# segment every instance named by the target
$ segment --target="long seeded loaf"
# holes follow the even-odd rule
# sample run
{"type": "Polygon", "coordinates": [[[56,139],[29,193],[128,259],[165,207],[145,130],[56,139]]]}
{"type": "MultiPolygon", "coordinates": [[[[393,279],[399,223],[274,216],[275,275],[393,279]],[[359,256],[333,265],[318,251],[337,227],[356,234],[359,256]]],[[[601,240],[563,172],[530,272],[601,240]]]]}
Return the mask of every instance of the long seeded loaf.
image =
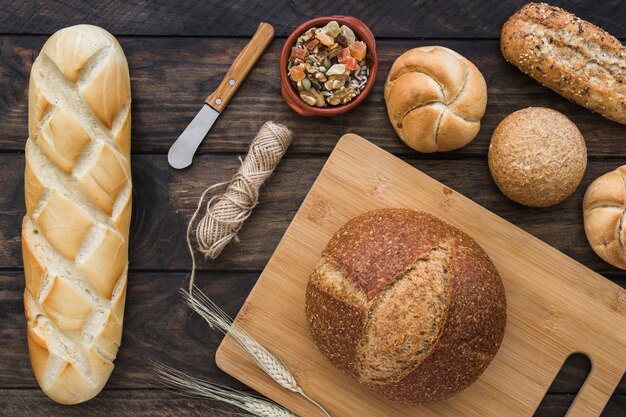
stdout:
{"type": "Polygon", "coordinates": [[[127,276],[129,226],[131,213],[130,134],[130,83],[127,63],[121,47],[112,35],[96,26],[80,25],[61,29],[48,39],[32,67],[29,88],[29,137],[26,144],[25,188],[26,214],[23,220],[22,241],[26,286],[24,296],[29,351],[35,376],[43,391],[52,399],[63,404],[74,404],[86,401],[98,394],[110,376],[121,339],[127,276]]]}
{"type": "Polygon", "coordinates": [[[529,3],[509,18],[502,28],[501,35],[501,50],[506,60],[547,87],[570,100],[619,123],[626,124],[626,49],[619,40],[596,26],[560,8],[541,3],[529,3]]]}

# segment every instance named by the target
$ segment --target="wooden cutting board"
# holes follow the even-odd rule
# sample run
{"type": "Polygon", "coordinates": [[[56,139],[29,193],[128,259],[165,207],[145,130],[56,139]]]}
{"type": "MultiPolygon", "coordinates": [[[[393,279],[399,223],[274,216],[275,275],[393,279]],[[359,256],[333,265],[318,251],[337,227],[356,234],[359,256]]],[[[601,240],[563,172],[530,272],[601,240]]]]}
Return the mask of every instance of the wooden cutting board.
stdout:
{"type": "MultiPolygon", "coordinates": [[[[626,369],[626,291],[572,259],[364,139],[348,133],[339,142],[299,210],[236,319],[236,325],[244,329],[280,358],[295,375],[305,392],[325,406],[333,416],[481,416],[531,416],[566,358],[573,352],[584,352],[592,361],[592,370],[567,416],[595,416],[600,414],[626,369]],[[478,381],[459,395],[447,401],[426,405],[404,405],[387,401],[337,371],[317,350],[309,334],[304,315],[304,293],[307,280],[328,240],[341,225],[358,214],[381,207],[403,207],[426,211],[468,233],[486,250],[502,276],[508,301],[508,321],[503,344],[496,357],[478,381]]],[[[226,337],[216,353],[217,364],[224,371],[301,416],[320,416],[319,412],[300,397],[281,388],[255,367],[230,337],[226,337]]]]}

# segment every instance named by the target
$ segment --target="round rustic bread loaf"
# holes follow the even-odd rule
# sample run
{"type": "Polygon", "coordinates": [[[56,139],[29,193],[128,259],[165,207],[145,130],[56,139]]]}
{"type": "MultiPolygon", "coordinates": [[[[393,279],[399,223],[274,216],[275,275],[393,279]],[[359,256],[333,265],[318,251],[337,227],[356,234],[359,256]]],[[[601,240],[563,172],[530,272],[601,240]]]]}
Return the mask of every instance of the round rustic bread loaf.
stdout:
{"type": "Polygon", "coordinates": [[[584,138],[576,126],[564,115],[554,110],[537,107],[531,107],[511,113],[496,128],[492,137],[488,155],[489,166],[493,179],[502,192],[511,199],[521,204],[534,207],[547,207],[563,201],[575,191],[583,177],[587,163],[587,153],[584,138]]]}
{"type": "Polygon", "coordinates": [[[583,201],[584,228],[588,240],[593,250],[604,260],[610,264],[621,269],[626,269],[626,255],[623,248],[626,244],[626,230],[623,226],[623,219],[626,206],[626,164],[614,170],[599,177],[587,188],[583,201]]]}
{"type": "Polygon", "coordinates": [[[313,339],[319,349],[337,368],[391,400],[413,403],[433,402],[450,398],[473,383],[491,362],[501,344],[506,322],[506,300],[503,285],[495,267],[481,247],[468,235],[428,214],[406,209],[381,209],[358,216],[342,227],[329,242],[306,288],[305,312],[313,339]]]}
{"type": "Polygon", "coordinates": [[[487,97],[487,89],[485,81],[479,70],[468,60],[454,51],[440,46],[426,46],[412,49],[402,54],[394,63],[387,78],[384,95],[390,120],[399,137],[409,146],[420,152],[450,151],[465,146],[475,138],[480,129],[480,121],[485,112],[487,97]]]}

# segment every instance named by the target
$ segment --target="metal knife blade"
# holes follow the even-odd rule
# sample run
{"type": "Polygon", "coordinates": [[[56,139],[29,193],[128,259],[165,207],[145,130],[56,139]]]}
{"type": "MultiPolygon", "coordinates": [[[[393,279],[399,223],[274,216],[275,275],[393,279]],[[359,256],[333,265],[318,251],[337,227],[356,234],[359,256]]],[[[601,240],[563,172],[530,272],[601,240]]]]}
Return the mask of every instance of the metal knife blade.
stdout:
{"type": "Polygon", "coordinates": [[[224,110],[228,103],[269,44],[270,44],[274,36],[274,29],[270,24],[262,22],[259,26],[255,34],[238,55],[226,74],[224,78],[216,90],[208,96],[203,107],[171,147],[168,153],[168,162],[173,168],[181,169],[190,165],[197,149],[220,114],[224,110]]]}
{"type": "Polygon", "coordinates": [[[220,114],[208,105],[204,105],[187,127],[170,148],[168,154],[168,162],[173,168],[182,169],[190,165],[197,149],[220,114]]]}

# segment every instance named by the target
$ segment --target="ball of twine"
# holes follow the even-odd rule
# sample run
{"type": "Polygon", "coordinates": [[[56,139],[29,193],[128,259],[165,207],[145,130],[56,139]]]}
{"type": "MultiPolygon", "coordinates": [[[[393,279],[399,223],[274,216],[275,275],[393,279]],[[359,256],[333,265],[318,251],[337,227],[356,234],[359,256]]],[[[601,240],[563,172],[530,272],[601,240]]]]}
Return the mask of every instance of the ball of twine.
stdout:
{"type": "Polygon", "coordinates": [[[195,228],[196,239],[199,251],[208,259],[216,259],[227,244],[234,239],[245,221],[250,215],[258,200],[260,187],[272,173],[287,150],[292,140],[292,133],[283,125],[268,121],[261,128],[251,144],[249,150],[238,171],[229,182],[224,182],[212,185],[203,192],[197,208],[188,225],[187,232],[187,242],[192,258],[192,269],[190,283],[190,293],[194,283],[196,264],[191,239],[193,225],[203,206],[204,201],[211,195],[205,207],[205,212],[195,228]],[[222,194],[217,193],[226,187],[222,194]]]}

